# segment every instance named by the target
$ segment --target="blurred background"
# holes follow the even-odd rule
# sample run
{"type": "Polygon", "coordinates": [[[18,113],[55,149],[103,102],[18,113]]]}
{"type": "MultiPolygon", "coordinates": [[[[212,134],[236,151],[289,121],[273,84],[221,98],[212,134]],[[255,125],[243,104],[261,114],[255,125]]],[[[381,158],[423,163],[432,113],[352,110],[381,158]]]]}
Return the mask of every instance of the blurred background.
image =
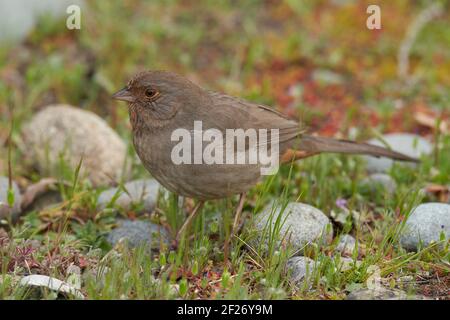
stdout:
{"type": "Polygon", "coordinates": [[[380,131],[408,131],[429,134],[431,129],[416,120],[417,113],[425,113],[432,117],[448,117],[450,96],[450,50],[449,5],[443,1],[368,1],[334,0],[302,1],[298,0],[204,1],[132,1],[18,1],[2,0],[0,18],[0,109],[1,113],[0,138],[5,141],[5,123],[12,107],[19,119],[49,104],[66,103],[95,111],[115,127],[127,126],[125,108],[110,99],[110,94],[121,86],[136,72],[142,69],[168,69],[185,75],[204,87],[266,103],[294,117],[303,117],[312,130],[328,135],[369,135],[372,129],[380,131]],[[66,7],[77,3],[81,8],[81,29],[69,30],[66,26],[66,7]],[[369,4],[378,4],[381,9],[381,30],[369,30],[366,26],[369,4]],[[408,34],[415,31],[418,17],[437,3],[439,7],[410,40],[408,34]],[[409,39],[408,52],[402,59],[408,59],[409,68],[406,74],[399,74],[399,57],[402,46],[409,39]]]}
{"type": "MultiPolygon", "coordinates": [[[[364,191],[357,182],[368,175],[358,158],[322,156],[300,162],[291,182],[289,167],[282,170],[262,202],[278,197],[288,183],[291,187],[286,198],[312,204],[330,214],[338,230],[351,231],[353,219],[360,242],[367,244],[364,266],[380,263],[385,268],[382,275],[408,270],[416,277],[416,266],[426,265],[437,285],[432,288],[423,286],[422,292],[437,296],[448,296],[448,246],[442,253],[407,256],[401,251],[393,251],[391,228],[401,225],[404,215],[423,200],[447,203],[450,199],[450,3],[442,0],[314,0],[246,0],[242,1],[206,0],[99,1],[65,0],[0,0],[0,202],[27,207],[36,196],[38,190],[50,184],[46,177],[64,178],[49,203],[65,201],[57,209],[39,211],[46,205],[37,205],[28,210],[41,213],[24,215],[23,231],[13,231],[17,237],[46,239],[50,233],[57,239],[54,252],[60,251],[60,221],[71,215],[71,234],[66,239],[80,239],[94,248],[103,248],[104,236],[115,222],[112,211],[101,211],[98,206],[116,201],[117,188],[102,199],[99,190],[76,186],[81,150],[90,147],[83,164],[91,169],[92,183],[103,186],[150,176],[137,161],[131,142],[128,112],[125,104],[111,99],[111,95],[124,86],[134,74],[144,69],[166,69],[182,74],[203,87],[269,105],[295,119],[301,120],[310,131],[323,135],[362,141],[396,132],[409,133],[395,139],[394,149],[404,151],[417,143],[423,162],[418,168],[404,168],[368,163],[367,172],[389,172],[387,192],[364,191]],[[66,147],[62,139],[70,132],[77,132],[77,143],[66,175],[66,165],[58,156],[66,147]],[[381,29],[367,29],[368,5],[378,5],[381,10],[381,29]],[[66,10],[72,5],[80,7],[80,28],[69,29],[74,11],[66,10]],[[44,116],[38,113],[53,104],[68,104],[75,108],[54,110],[44,116]],[[56,143],[53,154],[47,152],[47,147],[39,138],[42,134],[56,143]],[[94,179],[99,170],[109,168],[111,177],[94,179]],[[118,179],[131,161],[132,177],[118,179]],[[57,162],[56,171],[44,171],[48,161],[57,162]],[[363,212],[357,220],[348,213],[355,208],[363,212]],[[333,216],[333,210],[347,214],[344,218],[333,216]]],[[[203,225],[211,228],[206,234],[208,253],[191,254],[197,269],[211,271],[209,259],[221,262],[221,247],[231,218],[221,213],[232,212],[232,206],[210,204],[205,210],[213,217],[203,225]]],[[[142,209],[160,224],[176,229],[184,215],[177,210],[176,200],[164,201],[155,209],[157,186],[151,193],[153,198],[142,209]]],[[[334,264],[328,263],[321,272],[329,276],[330,291],[351,291],[346,285],[365,281],[366,272],[355,271],[354,277],[337,278],[334,264]]],[[[280,287],[277,263],[263,262],[265,273],[248,281],[252,286],[262,278],[273,279],[269,286],[280,287]]],[[[326,261],[336,249],[332,247],[310,255],[313,259],[326,261]]],[[[260,193],[256,187],[245,210],[250,212],[258,206],[260,193]]],[[[134,219],[138,210],[133,207],[121,213],[134,219]]],[[[427,221],[420,226],[432,225],[444,228],[444,223],[427,221]]],[[[3,214],[0,206],[0,219],[9,218],[10,208],[3,214]]],[[[431,215],[437,219],[449,217],[433,211],[431,215]]],[[[77,260],[76,264],[83,268],[91,262],[77,260]]],[[[128,272],[129,262],[123,262],[123,273],[128,272]]],[[[109,290],[117,299],[121,290],[109,290]]],[[[123,276],[114,277],[120,287],[123,276]]],[[[141,279],[136,276],[136,287],[141,287],[141,279]]],[[[433,238],[440,232],[430,228],[433,238]]],[[[275,294],[268,294],[257,297],[273,298],[275,294]]],[[[20,215],[20,208],[12,208],[16,215],[20,215]]],[[[243,298],[239,291],[231,298],[243,298]]]]}

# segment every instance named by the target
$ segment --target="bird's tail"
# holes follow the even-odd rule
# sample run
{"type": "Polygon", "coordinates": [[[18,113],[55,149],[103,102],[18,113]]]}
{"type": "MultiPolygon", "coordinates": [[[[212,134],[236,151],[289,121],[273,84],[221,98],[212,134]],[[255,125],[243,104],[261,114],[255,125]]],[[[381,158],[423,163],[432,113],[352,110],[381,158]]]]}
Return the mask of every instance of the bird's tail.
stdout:
{"type": "Polygon", "coordinates": [[[354,154],[368,155],[376,157],[387,157],[396,160],[412,162],[419,162],[418,159],[390,150],[386,148],[368,144],[366,143],[360,143],[352,141],[306,135],[302,135],[300,139],[297,143],[296,149],[313,154],[324,153],[331,153],[354,154]]]}

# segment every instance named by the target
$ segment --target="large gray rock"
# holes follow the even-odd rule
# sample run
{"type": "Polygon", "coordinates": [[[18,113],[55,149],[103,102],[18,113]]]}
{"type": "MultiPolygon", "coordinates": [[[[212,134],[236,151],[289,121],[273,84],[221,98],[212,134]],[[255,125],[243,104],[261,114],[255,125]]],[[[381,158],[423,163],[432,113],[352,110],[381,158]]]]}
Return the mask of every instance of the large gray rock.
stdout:
{"type": "MultiPolygon", "coordinates": [[[[394,133],[383,135],[383,140],[394,150],[409,156],[418,158],[423,154],[427,155],[431,153],[433,149],[432,144],[425,139],[417,135],[405,133],[394,133]]],[[[364,156],[367,162],[367,170],[370,172],[388,172],[394,162],[393,160],[386,158],[377,158],[368,156],[364,156]]],[[[385,147],[385,144],[375,138],[367,142],[371,144],[385,147]]],[[[410,163],[407,165],[414,165],[410,163]]]]}
{"type": "MultiPolygon", "coordinates": [[[[280,207],[273,208],[273,204],[269,204],[257,217],[255,227],[262,234],[267,227],[271,226],[271,230],[275,229],[277,219],[281,213],[280,221],[283,222],[279,231],[280,238],[289,239],[292,245],[297,249],[303,248],[306,244],[316,241],[328,240],[332,235],[332,226],[327,216],[320,210],[312,206],[303,203],[289,202],[282,213],[280,207]]],[[[267,236],[263,236],[263,240],[267,245],[269,240],[267,236]]]]}
{"type": "Polygon", "coordinates": [[[21,194],[17,185],[13,180],[12,187],[14,195],[14,204],[12,208],[8,204],[8,199],[9,179],[5,177],[0,177],[0,219],[6,219],[10,218],[14,221],[19,215],[21,210],[20,206],[21,200],[21,194]]]}
{"type": "Polygon", "coordinates": [[[314,270],[315,261],[307,257],[300,256],[296,256],[289,259],[286,266],[287,267],[287,271],[290,276],[291,281],[298,285],[302,285],[305,280],[305,278],[310,277],[314,270]]]}
{"type": "Polygon", "coordinates": [[[107,237],[107,241],[113,246],[120,242],[125,242],[129,247],[133,248],[142,245],[144,245],[151,249],[159,248],[161,242],[165,245],[169,245],[169,235],[165,228],[147,221],[141,221],[137,220],[133,221],[129,220],[123,220],[118,223],[118,227],[110,232],[107,237]]]}
{"type": "Polygon", "coordinates": [[[81,175],[88,178],[95,186],[109,184],[120,179],[123,173],[127,149],[125,144],[115,131],[110,128],[106,122],[94,113],[66,105],[52,105],[37,113],[24,127],[22,131],[24,140],[23,151],[27,159],[44,175],[55,173],[62,155],[66,162],[74,171],[82,157],[83,159],[81,175]]]}
{"type": "MultiPolygon", "coordinates": [[[[143,212],[151,212],[155,208],[157,200],[160,185],[155,179],[143,179],[129,182],[124,185],[125,191],[121,191],[120,194],[114,203],[114,207],[124,210],[129,210],[134,205],[143,204],[142,208],[143,212]]],[[[98,208],[101,210],[108,206],[118,191],[118,188],[112,188],[102,192],[99,196],[97,203],[98,208]]]]}
{"type": "Polygon", "coordinates": [[[405,226],[400,237],[400,242],[403,247],[409,250],[417,250],[422,242],[424,246],[428,246],[433,242],[439,241],[441,233],[444,233],[446,240],[450,239],[450,205],[442,203],[426,203],[420,205],[413,210],[405,224],[405,226]]]}

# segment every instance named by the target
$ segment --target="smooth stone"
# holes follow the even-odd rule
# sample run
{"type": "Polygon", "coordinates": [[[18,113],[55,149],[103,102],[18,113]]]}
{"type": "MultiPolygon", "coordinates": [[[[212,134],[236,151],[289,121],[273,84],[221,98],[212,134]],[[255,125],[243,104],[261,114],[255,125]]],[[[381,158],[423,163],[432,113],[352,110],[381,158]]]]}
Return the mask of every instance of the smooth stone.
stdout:
{"type": "Polygon", "coordinates": [[[346,298],[348,300],[426,300],[427,298],[421,295],[412,295],[400,290],[394,290],[383,288],[379,288],[377,289],[361,289],[353,292],[349,294],[346,298]]]}
{"type": "MultiPolygon", "coordinates": [[[[383,140],[389,145],[391,149],[409,156],[419,158],[422,154],[427,155],[431,153],[433,149],[432,144],[420,136],[407,133],[394,133],[383,135],[383,140]]],[[[384,157],[378,158],[368,156],[364,156],[367,162],[367,170],[370,172],[388,172],[395,161],[384,157]]],[[[377,139],[371,139],[367,143],[379,146],[385,147],[384,143],[377,139]]],[[[411,166],[415,164],[409,163],[407,164],[411,166]]],[[[406,164],[406,162],[397,162],[399,163],[406,164]]]]}
{"type": "Polygon", "coordinates": [[[336,251],[337,251],[345,255],[352,255],[354,249],[356,245],[356,241],[355,238],[350,235],[346,234],[340,237],[338,244],[336,247],[336,251]]]}
{"type": "Polygon", "coordinates": [[[82,166],[80,173],[82,177],[88,178],[94,186],[111,184],[120,180],[124,172],[127,148],[125,143],[111,127],[101,118],[92,112],[66,105],[52,105],[36,113],[30,121],[23,127],[22,132],[24,143],[22,147],[26,160],[32,164],[44,175],[53,175],[57,173],[61,155],[72,170],[76,170],[81,158],[83,159],[82,166]]]}
{"type": "Polygon", "coordinates": [[[292,282],[298,284],[296,285],[301,285],[304,281],[306,276],[311,276],[313,271],[315,262],[311,259],[307,257],[300,256],[296,256],[289,259],[286,266],[289,275],[292,282]]]}
{"type": "Polygon", "coordinates": [[[62,281],[58,279],[44,275],[30,275],[22,278],[19,284],[23,286],[26,286],[42,288],[46,288],[61,294],[69,295],[73,296],[78,299],[85,299],[84,295],[76,288],[70,284],[62,281]]]}
{"type": "MultiPolygon", "coordinates": [[[[328,217],[320,210],[307,204],[294,202],[289,202],[279,219],[284,222],[280,228],[280,240],[284,237],[285,240],[289,239],[291,244],[297,249],[300,249],[309,243],[317,241],[328,241],[332,236],[332,226],[328,217]]],[[[273,232],[278,217],[281,212],[281,207],[273,208],[273,204],[269,204],[256,218],[255,228],[262,233],[271,219],[271,227],[273,232]]],[[[264,241],[267,246],[269,240],[268,237],[264,237],[264,241]]]]}
{"type": "Polygon", "coordinates": [[[400,243],[405,249],[413,251],[417,250],[422,242],[425,247],[429,245],[433,242],[439,241],[442,232],[447,240],[450,238],[450,205],[442,203],[425,203],[418,206],[413,210],[405,224],[404,228],[400,236],[400,243]]]}
{"type": "Polygon", "coordinates": [[[397,185],[395,181],[388,174],[382,173],[375,173],[370,175],[366,178],[361,181],[362,185],[369,188],[372,193],[379,191],[380,187],[384,189],[386,192],[390,193],[394,193],[396,189],[397,185]]]}
{"type": "MultiPolygon", "coordinates": [[[[122,191],[115,201],[113,207],[124,210],[128,210],[132,208],[133,205],[139,204],[143,204],[142,212],[152,212],[156,205],[160,185],[155,179],[144,179],[142,180],[137,180],[126,183],[123,188],[128,192],[122,191]]],[[[119,188],[112,188],[102,192],[98,198],[97,205],[98,209],[102,210],[108,206],[117,192],[119,188]]]]}
{"type": "Polygon", "coordinates": [[[14,221],[20,215],[21,211],[21,194],[17,185],[13,180],[12,187],[14,195],[14,204],[12,208],[8,204],[8,199],[9,179],[6,177],[0,177],[0,219],[6,219],[10,218],[14,221]]]}
{"type": "Polygon", "coordinates": [[[169,245],[169,235],[165,228],[147,221],[131,220],[123,220],[118,222],[118,227],[110,232],[107,237],[107,241],[113,246],[117,245],[120,242],[125,242],[129,247],[134,248],[144,244],[151,249],[156,249],[160,247],[160,241],[165,245],[169,245]]]}

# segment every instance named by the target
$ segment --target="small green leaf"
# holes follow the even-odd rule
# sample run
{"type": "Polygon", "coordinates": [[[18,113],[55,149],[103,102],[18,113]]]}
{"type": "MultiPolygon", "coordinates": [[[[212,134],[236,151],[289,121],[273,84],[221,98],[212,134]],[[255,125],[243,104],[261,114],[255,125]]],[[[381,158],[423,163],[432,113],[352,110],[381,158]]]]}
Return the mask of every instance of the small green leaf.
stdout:
{"type": "Polygon", "coordinates": [[[186,279],[184,277],[180,282],[179,291],[181,296],[184,296],[187,292],[188,288],[188,284],[186,279]]]}
{"type": "Polygon", "coordinates": [[[175,251],[170,251],[168,258],[169,263],[171,264],[175,263],[176,258],[176,254],[175,251]]]}
{"type": "Polygon", "coordinates": [[[161,253],[159,259],[160,264],[161,266],[165,266],[167,262],[166,259],[166,255],[163,253],[161,253]]]}
{"type": "Polygon", "coordinates": [[[230,273],[228,271],[224,271],[222,275],[222,284],[223,288],[227,288],[228,285],[230,280],[230,273]]]}
{"type": "Polygon", "coordinates": [[[197,275],[199,270],[199,266],[197,261],[195,261],[192,267],[192,271],[191,269],[193,275],[197,275]]]}
{"type": "Polygon", "coordinates": [[[213,234],[214,233],[218,232],[218,223],[217,221],[213,221],[210,225],[210,230],[213,234]]]}
{"type": "Polygon", "coordinates": [[[14,206],[15,198],[14,190],[11,188],[9,188],[7,194],[7,201],[9,206],[12,207],[14,206]]]}

